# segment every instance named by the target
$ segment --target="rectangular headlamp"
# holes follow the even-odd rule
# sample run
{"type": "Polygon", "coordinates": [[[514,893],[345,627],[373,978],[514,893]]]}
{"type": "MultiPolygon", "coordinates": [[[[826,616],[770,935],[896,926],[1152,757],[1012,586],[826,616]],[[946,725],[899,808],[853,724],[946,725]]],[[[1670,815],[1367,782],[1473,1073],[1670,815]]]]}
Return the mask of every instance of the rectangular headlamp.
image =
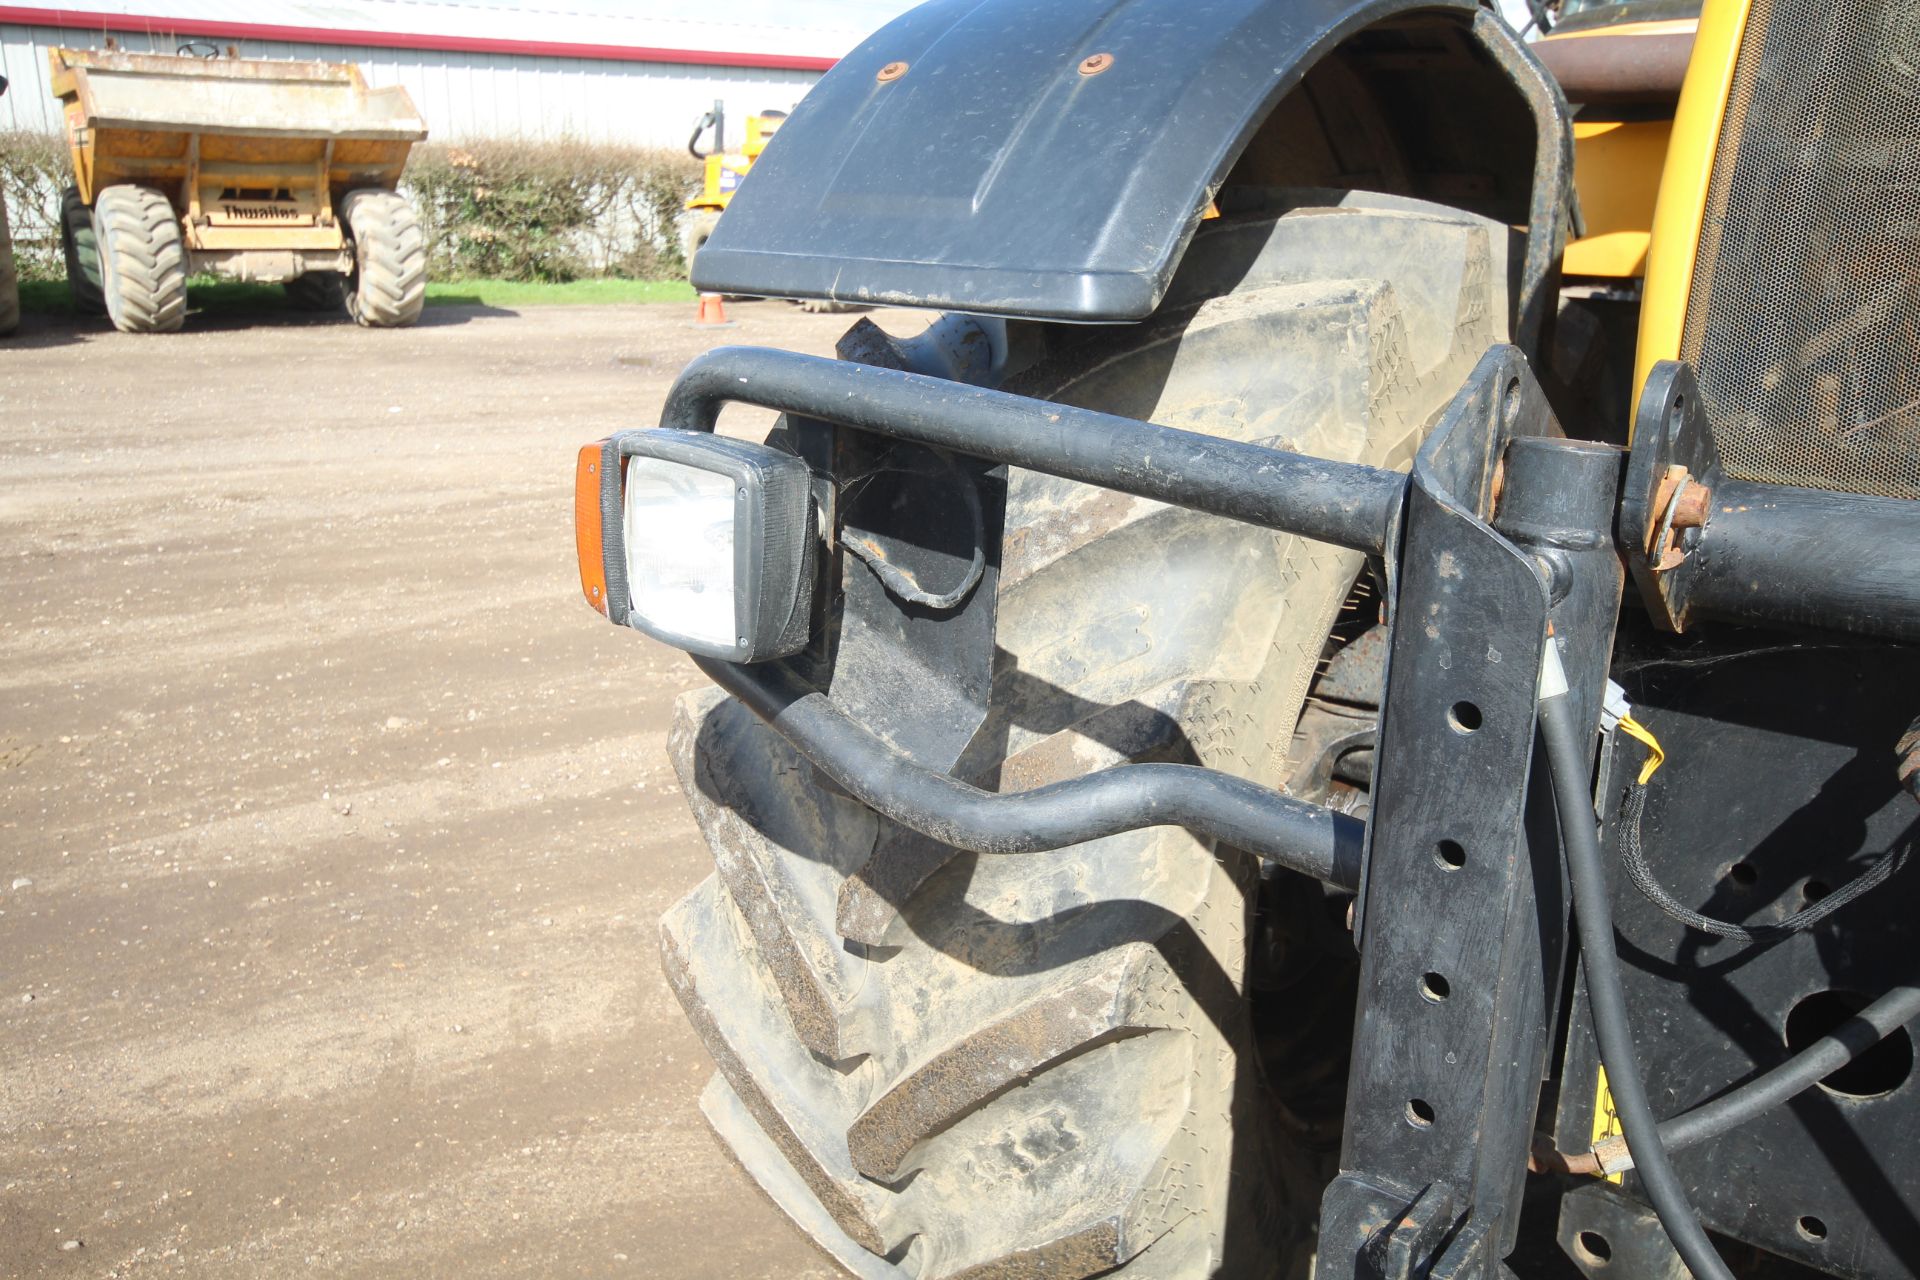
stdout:
{"type": "Polygon", "coordinates": [[[589,603],[609,617],[686,651],[737,662],[756,662],[792,655],[808,644],[816,543],[809,468],[801,459],[767,446],[682,429],[628,431],[581,450],[576,471],[576,534],[583,590],[589,603]]]}

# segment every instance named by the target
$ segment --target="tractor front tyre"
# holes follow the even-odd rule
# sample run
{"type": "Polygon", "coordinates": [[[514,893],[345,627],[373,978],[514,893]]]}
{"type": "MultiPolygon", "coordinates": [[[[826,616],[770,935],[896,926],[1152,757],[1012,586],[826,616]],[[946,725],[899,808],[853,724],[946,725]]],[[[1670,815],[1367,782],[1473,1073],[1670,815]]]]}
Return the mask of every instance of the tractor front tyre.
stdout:
{"type": "Polygon", "coordinates": [[[105,316],[107,310],[103,279],[103,270],[93,211],[82,198],[77,188],[69,187],[62,193],[61,228],[63,256],[72,305],[76,314],[83,317],[105,316]]]}
{"type": "Polygon", "coordinates": [[[17,329],[20,317],[20,308],[17,271],[11,240],[9,220],[4,198],[0,198],[0,336],[10,335],[17,329]]]}
{"type": "Polygon", "coordinates": [[[186,314],[188,257],[178,218],[167,196],[157,188],[128,184],[107,187],[99,193],[94,209],[94,227],[97,232],[106,310],[116,328],[128,333],[160,333],[180,330],[186,314]]]}
{"type": "MultiPolygon", "coordinates": [[[[719,1068],[702,1101],[710,1122],[747,1171],[805,1232],[864,1280],[1069,1280],[1117,1272],[1130,1280],[1304,1275],[1313,1263],[1318,1197],[1338,1152],[1272,1103],[1269,1082],[1338,1060],[1346,1038],[1314,1047],[1313,1062],[1260,1063],[1245,984],[1259,867],[1250,855],[1160,826],[1035,855],[975,856],[902,831],[845,795],[741,704],[709,689],[681,700],[668,748],[717,870],[662,920],[664,972],[719,1068]]],[[[1359,553],[1015,468],[1008,476],[991,711],[954,773],[987,788],[1024,791],[1128,761],[1193,762],[1272,786],[1292,776],[1291,739],[1325,645],[1364,564],[1359,553]]],[[[1488,345],[1504,339],[1506,228],[1440,207],[1373,208],[1351,204],[1216,220],[1198,233],[1159,313],[1137,326],[1047,327],[1043,354],[1008,391],[1314,456],[1400,469],[1488,345]]],[[[1322,893],[1303,879],[1281,892],[1322,893]]]]}
{"type": "Polygon", "coordinates": [[[396,192],[380,189],[363,189],[349,192],[341,202],[341,211],[353,240],[354,264],[345,299],[348,311],[357,323],[365,327],[398,328],[416,324],[424,307],[426,283],[426,240],[411,204],[396,192]]]}
{"type": "Polygon", "coordinates": [[[282,287],[291,306],[297,310],[316,313],[332,313],[340,311],[346,303],[346,278],[337,272],[329,271],[305,272],[294,278],[283,282],[282,287]]]}

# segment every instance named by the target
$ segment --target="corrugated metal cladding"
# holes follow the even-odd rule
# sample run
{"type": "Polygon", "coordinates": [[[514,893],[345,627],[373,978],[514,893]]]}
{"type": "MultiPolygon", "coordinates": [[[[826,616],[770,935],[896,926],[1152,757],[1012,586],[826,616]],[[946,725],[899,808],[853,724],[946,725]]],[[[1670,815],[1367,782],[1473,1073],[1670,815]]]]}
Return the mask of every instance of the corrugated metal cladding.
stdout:
{"type": "Polygon", "coordinates": [[[53,46],[102,48],[108,35],[125,51],[171,53],[186,39],[202,40],[242,56],[351,62],[360,65],[370,84],[404,84],[438,140],[502,137],[561,138],[681,147],[697,117],[718,99],[726,102],[731,142],[739,143],[745,115],[771,109],[790,110],[822,72],[818,68],[843,54],[913,0],[711,0],[704,18],[687,18],[687,0],[647,4],[576,0],[564,10],[485,0],[439,5],[408,0],[351,0],[269,5],[231,0],[104,0],[98,10],[36,9],[0,4],[0,70],[12,83],[0,102],[0,128],[58,132],[62,123],[48,84],[47,50],[53,46]]]}

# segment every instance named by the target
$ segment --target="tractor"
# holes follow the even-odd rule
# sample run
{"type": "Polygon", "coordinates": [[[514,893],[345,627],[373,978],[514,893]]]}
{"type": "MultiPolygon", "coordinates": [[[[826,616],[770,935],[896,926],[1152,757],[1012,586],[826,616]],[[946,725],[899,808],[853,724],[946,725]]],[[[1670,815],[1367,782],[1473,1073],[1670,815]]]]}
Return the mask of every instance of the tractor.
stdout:
{"type": "Polygon", "coordinates": [[[661,922],[663,972],[717,1066],[700,1102],[718,1137],[802,1233],[865,1280],[1121,1276],[1366,1280],[1920,1275],[1920,1101],[1909,1022],[1920,1010],[1907,929],[1920,810],[1920,11],[1911,0],[1574,0],[1536,8],[1529,39],[1472,0],[930,0],[841,59],[796,109],[693,263],[699,289],[930,311],[926,325],[853,324],[832,357],[722,346],[688,364],[657,414],[578,451],[575,517],[582,594],[607,621],[688,653],[707,683],[679,703],[667,748],[716,867],[661,922]],[[713,431],[733,402],[781,415],[759,444],[713,431]]]}

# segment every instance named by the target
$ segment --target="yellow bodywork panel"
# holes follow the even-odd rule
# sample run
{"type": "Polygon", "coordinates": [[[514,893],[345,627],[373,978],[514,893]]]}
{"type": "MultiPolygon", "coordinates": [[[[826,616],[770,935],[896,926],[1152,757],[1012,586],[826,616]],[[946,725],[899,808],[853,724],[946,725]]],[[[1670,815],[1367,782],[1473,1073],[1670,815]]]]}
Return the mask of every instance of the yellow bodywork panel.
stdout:
{"type": "Polygon", "coordinates": [[[1634,376],[1634,402],[1655,363],[1678,357],[1707,195],[1727,102],[1751,0],[1705,0],[1664,163],[1649,247],[1634,376]]]}
{"type": "Polygon", "coordinates": [[[1644,274],[1671,122],[1658,120],[1633,122],[1575,122],[1575,181],[1587,233],[1567,246],[1562,268],[1568,277],[1636,278],[1644,274]]]}
{"type": "Polygon", "coordinates": [[[700,194],[686,202],[687,209],[724,210],[738,186],[779,128],[782,117],[754,115],[746,119],[746,141],[741,151],[708,155],[705,160],[703,188],[700,194]]]}

